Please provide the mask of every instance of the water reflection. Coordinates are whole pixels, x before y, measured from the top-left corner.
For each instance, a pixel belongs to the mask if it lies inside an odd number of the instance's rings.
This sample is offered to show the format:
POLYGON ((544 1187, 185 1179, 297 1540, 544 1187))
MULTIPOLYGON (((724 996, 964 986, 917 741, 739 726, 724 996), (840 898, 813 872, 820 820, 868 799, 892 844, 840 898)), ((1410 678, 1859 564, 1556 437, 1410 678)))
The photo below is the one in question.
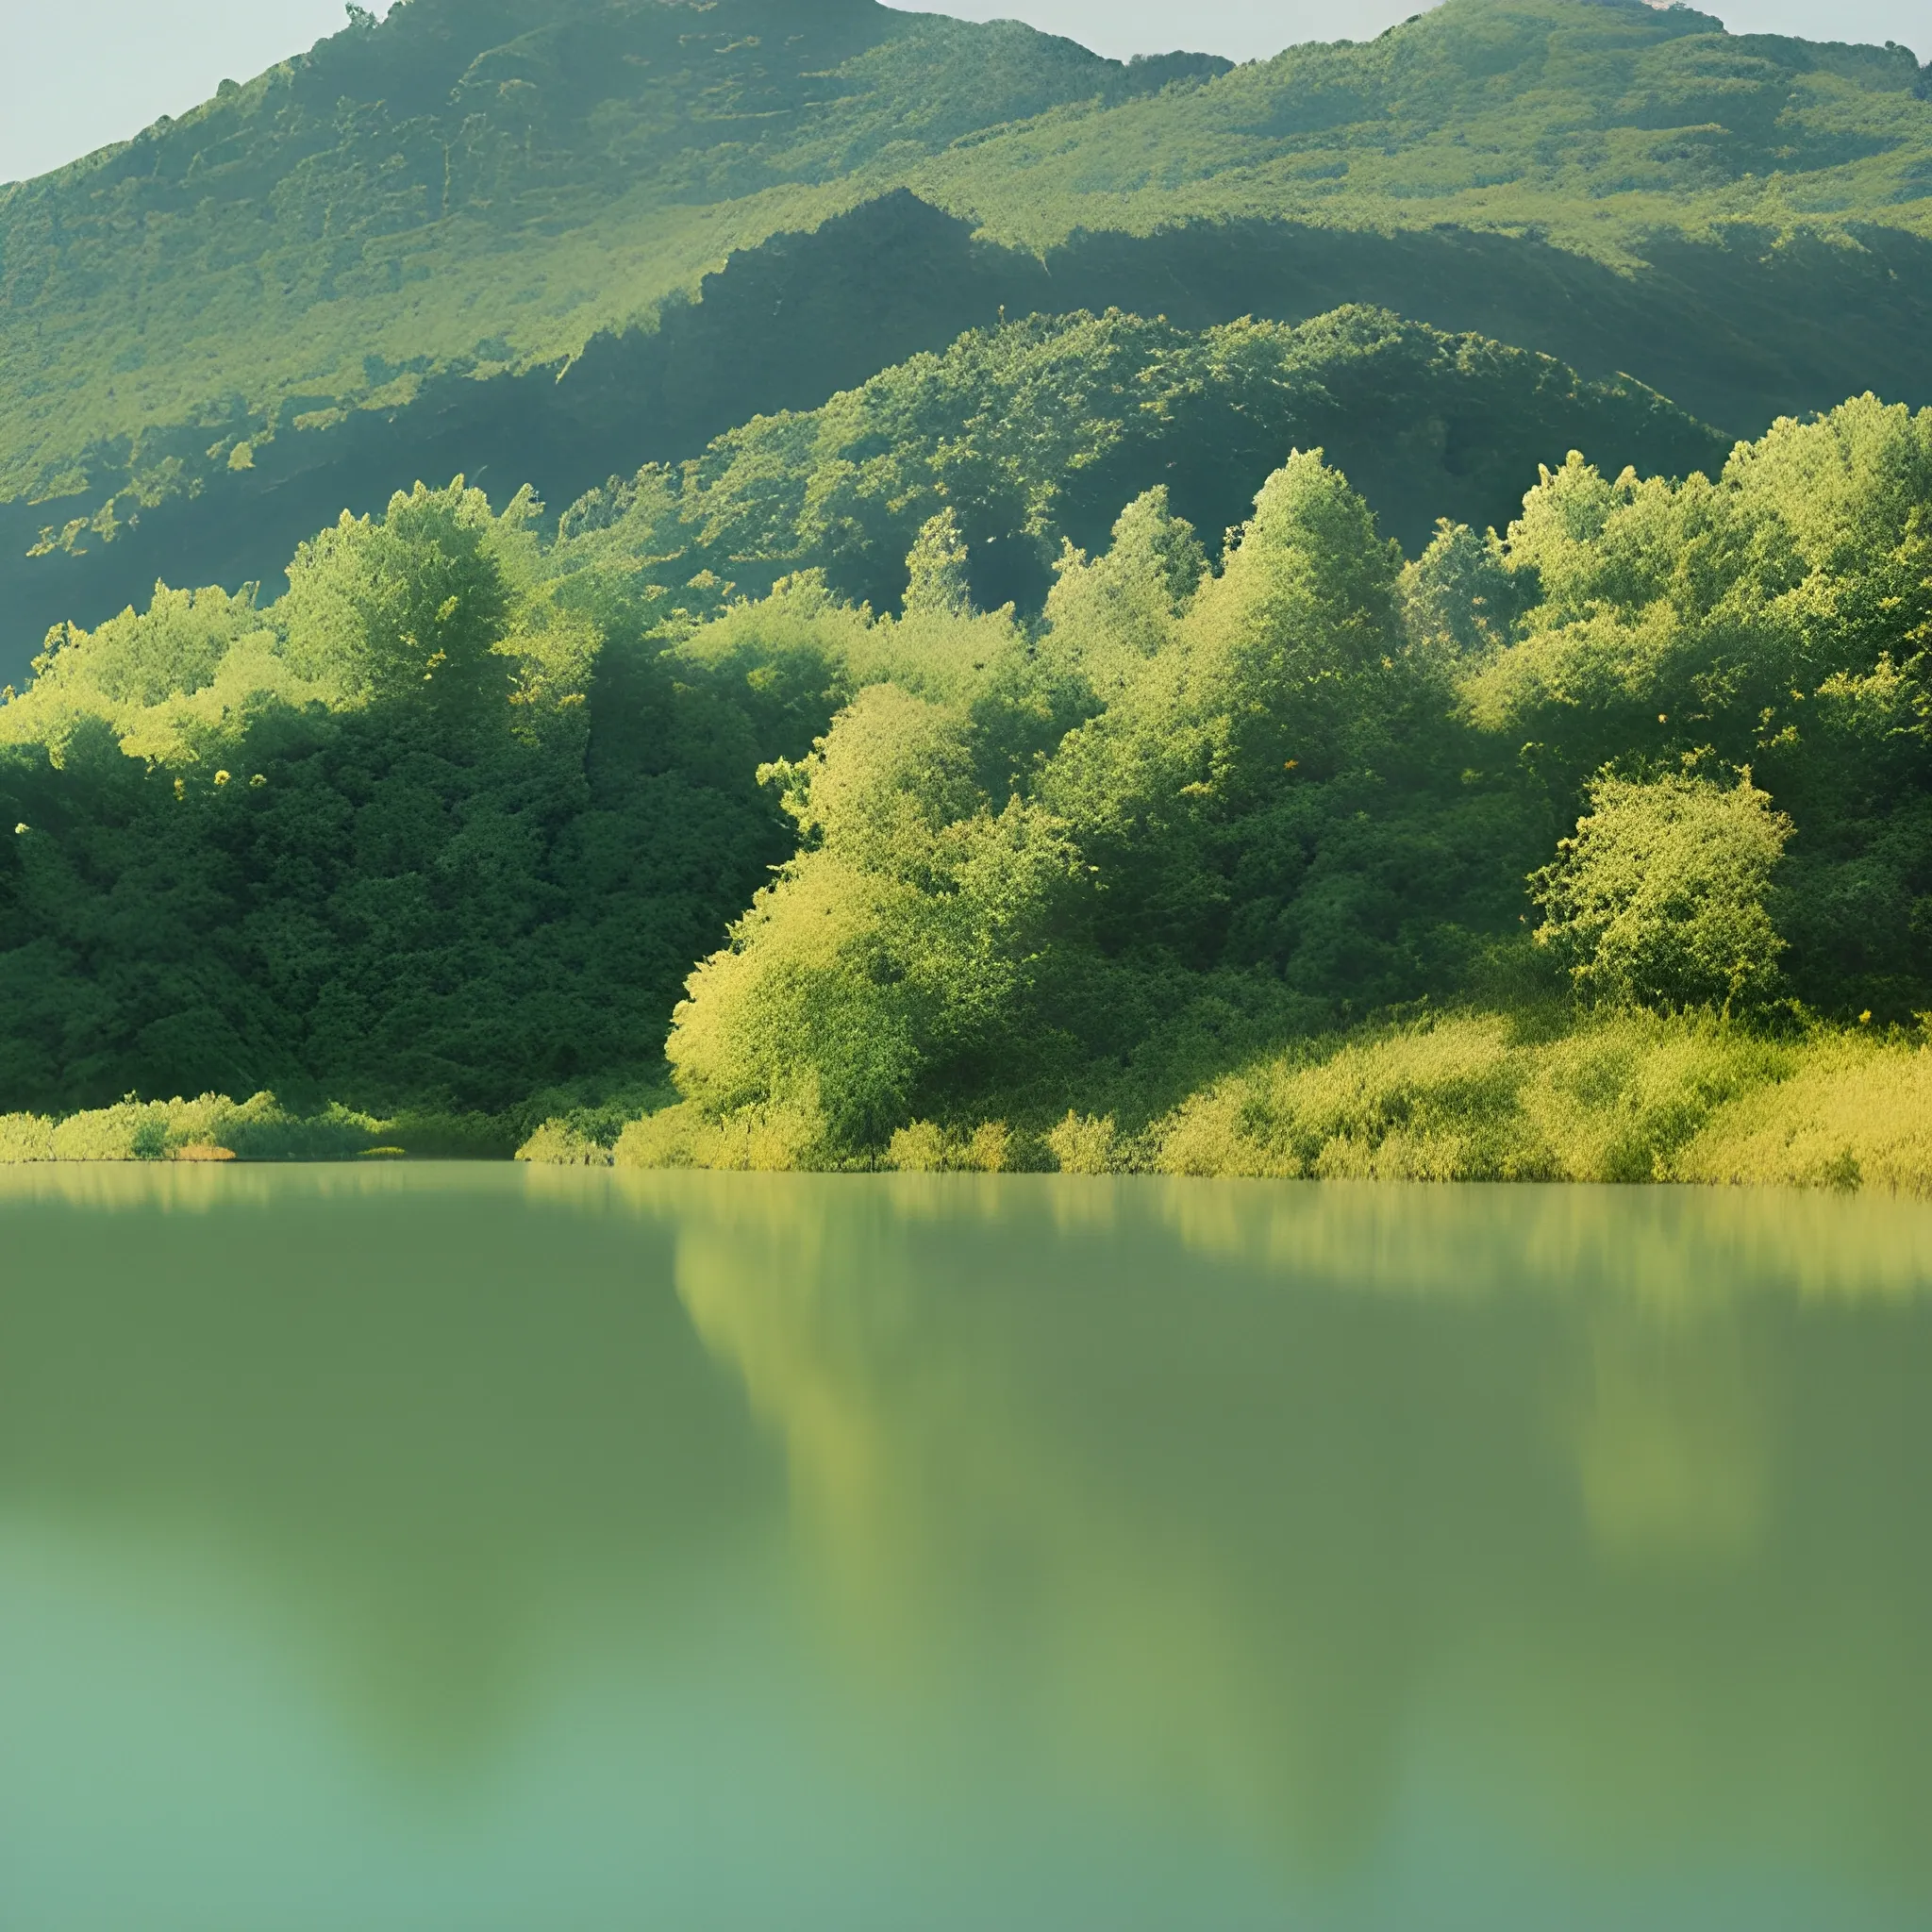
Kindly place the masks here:
POLYGON ((1926 1565, 1916 1518, 1925 1497, 1927 1439, 1893 1350, 1924 1350, 1928 1332, 1884 1221, 1920 1247, 1924 1217, 1783 1199, 1536 1192, 1187 1189, 1043 1197, 1031 1216, 989 1184, 924 1183, 826 1226, 818 1196, 781 1185, 684 1199, 677 1283, 696 1324, 784 1440, 807 1533, 858 1654, 925 1674, 926 1704, 1002 1691, 1074 1785, 1133 1784, 1143 1797, 1199 1800, 1281 1846, 1295 1867, 1355 1861, 1386 1825, 1417 1735, 1465 1698, 1462 1774, 1479 1785, 1506 1759, 1542 1805, 1570 1794, 1566 1829, 1611 1857, 1639 1856, 1661 1821, 1695 1838, 1715 1815, 1767 1826, 1761 1848, 1805 1841, 1849 1808, 1895 1873, 1924 1875, 1926 1565), (1808 1307, 1820 1293, 1867 1303, 1857 1322, 1820 1322, 1808 1307), (999 1652, 998 1671, 951 1654, 965 1634, 999 1652), (1209 1275, 1191 1259, 1202 1249, 1263 1268, 1209 1275), (1889 1416, 1868 1406, 1882 1388, 1903 1398, 1889 1416))
POLYGON ((103 1759, 179 1767, 207 1797, 164 1848, 119 1861, 149 1901, 183 1887, 244 1785, 275 1848, 239 1907, 281 1924, 512 1924, 522 1897, 575 1924, 1275 1924, 1916 1925, 1932 1910, 1932 1564, 1923 1529, 1932 1462, 1932 1215, 1907 1204, 1741 1193, 338 1170, 279 1174, 46 1170, 0 1184, 0 1644, 37 1664, 0 1687, 0 1921, 78 1927, 112 1895, 40 1852, 84 1807, 94 1837, 142 1838, 122 1783, 28 1776, 82 1737, 103 1759), (84 1688, 172 1672, 226 1701, 219 1723, 84 1688), (348 1865, 356 1885, 284 1909, 304 1869, 348 1865), (195 1632, 220 1628, 226 1652, 188 1672, 195 1632), (306 1724, 319 1771, 282 1762, 306 1724))

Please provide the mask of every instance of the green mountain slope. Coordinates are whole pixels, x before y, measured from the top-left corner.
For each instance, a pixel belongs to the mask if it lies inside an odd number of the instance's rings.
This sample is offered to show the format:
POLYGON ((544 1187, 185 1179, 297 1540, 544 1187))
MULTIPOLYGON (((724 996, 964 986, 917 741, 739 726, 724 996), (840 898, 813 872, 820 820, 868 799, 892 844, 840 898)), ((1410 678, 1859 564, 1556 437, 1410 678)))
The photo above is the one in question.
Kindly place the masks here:
POLYGON ((1295 215, 1356 225, 1457 225, 1537 230, 1571 248, 1634 267, 1647 259, 1646 240, 1660 229, 1699 235, 1740 220, 1782 230, 1798 220, 1878 221, 1932 234, 1932 109, 1916 58, 1907 49, 1814 43, 1777 36, 1726 34, 1717 19, 1679 5, 1659 10, 1632 0, 1453 0, 1367 44, 1307 45, 1233 72, 1200 92, 1061 114, 913 170, 916 184, 947 204, 971 201, 1002 237, 1043 246, 1078 225, 1140 230, 1178 218, 1295 215))
POLYGON ((592 479, 568 459, 585 423, 631 441, 597 454, 600 470, 685 455, 755 410, 803 406, 1009 308, 1125 308, 1206 324, 1250 312, 1297 319, 1355 298, 1559 354, 1591 376, 1625 369, 1737 433, 1870 384, 1914 401, 1932 395, 1932 114, 1924 75, 1907 52, 1724 34, 1708 16, 1614 0, 1455 0, 1367 45, 1307 46, 1236 71, 1198 56, 1123 66, 1012 24, 980 27, 847 0, 410 0, 125 145, 0 193, 0 591, 23 638, 63 608, 92 622, 155 573, 145 557, 101 560, 164 504, 165 551, 200 560, 221 533, 192 504, 247 505, 308 477, 249 549, 175 575, 260 575, 333 497, 366 508, 415 475, 489 468, 506 489, 532 477, 559 503, 592 479), (858 214, 906 190, 974 236, 949 245, 858 214), (775 278, 814 310, 803 338, 782 307, 699 315, 727 285, 767 290, 775 278), (648 366, 667 338, 700 365, 694 386, 648 366), (678 420, 687 386, 712 409, 678 420))
POLYGON ((1590 384, 1554 359, 1472 336, 1454 337, 1380 311, 1353 307, 1298 326, 1244 321, 1196 334, 1118 311, 1032 319, 965 336, 941 356, 917 357, 815 410, 754 419, 683 465, 655 465, 588 493, 561 516, 561 567, 591 558, 684 605, 766 593, 778 575, 819 569, 848 601, 894 608, 907 590, 907 557, 926 519, 951 509, 968 549, 970 591, 983 608, 1012 602, 1030 616, 1044 605, 1066 544, 1103 550, 1121 505, 1158 486, 1180 514, 1210 536, 1242 523, 1262 482, 1291 448, 1322 447, 1362 489, 1387 532, 1420 553, 1440 519, 1504 527, 1544 464, 1584 446, 1610 469, 1679 475, 1722 468, 1729 440, 1635 383, 1590 384), (694 577, 718 580, 708 599, 690 596, 694 577))
POLYGON ((0 429, 0 491, 58 491, 115 459, 98 444, 163 425, 198 424, 230 461, 238 440, 353 406, 403 400, 424 373, 456 366, 471 372, 571 356, 597 330, 639 319, 737 247, 824 218, 952 142, 1079 99, 1115 99, 1172 77, 1163 62, 1124 67, 1015 25, 976 27, 849 0, 409 0, 378 26, 365 22, 134 141, 0 195, 0 359, 8 397, 0 429))

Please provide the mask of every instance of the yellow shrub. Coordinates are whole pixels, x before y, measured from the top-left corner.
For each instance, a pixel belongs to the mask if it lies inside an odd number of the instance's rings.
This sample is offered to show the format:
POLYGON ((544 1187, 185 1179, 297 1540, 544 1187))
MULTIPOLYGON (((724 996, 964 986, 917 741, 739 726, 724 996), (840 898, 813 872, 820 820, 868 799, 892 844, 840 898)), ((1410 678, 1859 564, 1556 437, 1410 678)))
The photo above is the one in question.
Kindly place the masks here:
POLYGON ((323 1160, 353 1158, 367 1149, 379 1125, 374 1119, 334 1106, 309 1118, 291 1114, 265 1091, 241 1103, 221 1095, 147 1102, 130 1099, 109 1108, 80 1112, 58 1120, 28 1115, 0 1116, 0 1163, 28 1161, 114 1161, 241 1158, 246 1160, 323 1160))
POLYGON ((559 1119, 545 1122, 517 1151, 514 1158, 519 1161, 543 1165, 608 1166, 612 1164, 611 1151, 559 1119))
POLYGON ((885 1157, 885 1165, 903 1172, 935 1173, 942 1171, 948 1166, 946 1135, 938 1124, 929 1121, 916 1121, 893 1133, 885 1157))
POLYGON ((1083 1116, 1070 1109, 1064 1119, 1046 1135, 1046 1141, 1062 1173, 1100 1174, 1115 1172, 1122 1153, 1114 1116, 1083 1116))
POLYGON ((983 1123, 970 1136, 948 1130, 930 1121, 916 1121, 893 1133, 882 1164, 905 1172, 1003 1172, 1013 1166, 1014 1140, 1005 1122, 983 1123))
POLYGON ((20 1113, 0 1116, 0 1165, 51 1161, 55 1158, 53 1148, 54 1121, 46 1117, 20 1113))
POLYGON ((721 1121, 709 1120, 694 1103, 681 1102, 633 1122, 624 1130, 613 1150, 614 1165, 624 1168, 691 1167, 735 1171, 777 1172, 812 1170, 825 1165, 824 1121, 813 1108, 798 1106, 742 1108, 721 1121))

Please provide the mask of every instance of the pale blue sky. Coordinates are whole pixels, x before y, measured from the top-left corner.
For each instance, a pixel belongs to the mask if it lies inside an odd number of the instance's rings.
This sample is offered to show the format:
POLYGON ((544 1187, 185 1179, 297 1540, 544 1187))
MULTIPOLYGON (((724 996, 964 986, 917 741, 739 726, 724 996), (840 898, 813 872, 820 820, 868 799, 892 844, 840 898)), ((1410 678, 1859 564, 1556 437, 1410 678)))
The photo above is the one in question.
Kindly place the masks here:
MULTIPOLYGON (((0 182, 32 175, 133 133, 164 112, 178 112, 208 96, 223 76, 245 79, 343 24, 340 0, 0 0, 0 182)), ((939 9, 975 19, 1017 16, 1117 57, 1183 46, 1252 58, 1309 39, 1365 38, 1417 9, 1421 0, 955 0, 939 9)), ((1932 59, 1932 0, 1705 0, 1735 30, 1782 31, 1820 38, 1906 42, 1932 59)))

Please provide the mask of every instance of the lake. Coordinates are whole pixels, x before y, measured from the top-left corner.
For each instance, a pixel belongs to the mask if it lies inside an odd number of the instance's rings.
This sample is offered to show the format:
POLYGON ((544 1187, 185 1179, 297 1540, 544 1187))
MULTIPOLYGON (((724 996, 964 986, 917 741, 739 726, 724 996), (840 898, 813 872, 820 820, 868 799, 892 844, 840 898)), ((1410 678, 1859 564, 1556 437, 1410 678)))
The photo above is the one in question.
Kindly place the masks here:
POLYGON ((1932 1922, 1932 1209, 1896 1201, 1730 1191, 916 1177, 774 1177, 401 1165, 333 1169, 39 1168, 0 1174, 0 1925, 24 1932, 610 1932, 623 1928, 1033 1928, 1852 1932, 1932 1922))

